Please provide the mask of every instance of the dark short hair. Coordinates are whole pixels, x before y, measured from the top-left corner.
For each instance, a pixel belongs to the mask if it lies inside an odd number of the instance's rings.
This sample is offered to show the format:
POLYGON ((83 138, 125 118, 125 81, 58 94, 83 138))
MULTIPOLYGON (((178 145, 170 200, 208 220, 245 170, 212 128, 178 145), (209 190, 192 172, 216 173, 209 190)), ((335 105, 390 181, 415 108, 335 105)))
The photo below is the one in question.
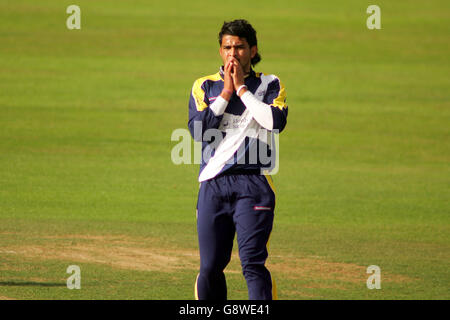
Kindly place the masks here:
MULTIPOLYGON (((222 45, 222 39, 224 35, 228 35, 237 36, 240 38, 245 38, 248 43, 250 48, 257 45, 256 31, 249 22, 243 19, 239 19, 227 22, 225 21, 220 31, 218 36, 219 40, 219 44, 222 45)), ((254 67, 261 59, 260 53, 256 53, 256 55, 251 59, 251 63, 254 67)))

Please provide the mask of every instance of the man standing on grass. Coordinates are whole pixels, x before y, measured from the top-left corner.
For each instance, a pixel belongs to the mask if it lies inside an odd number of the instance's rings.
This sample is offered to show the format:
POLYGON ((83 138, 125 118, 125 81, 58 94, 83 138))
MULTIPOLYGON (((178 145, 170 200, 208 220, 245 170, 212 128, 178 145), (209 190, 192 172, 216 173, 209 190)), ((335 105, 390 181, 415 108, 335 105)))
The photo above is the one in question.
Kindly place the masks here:
POLYGON ((227 300, 226 278, 223 271, 230 261, 234 237, 236 232, 243 273, 247 283, 249 299, 268 300, 276 298, 275 286, 270 273, 264 265, 268 256, 267 245, 273 224, 275 201, 275 196, 272 178, 267 172, 275 167, 273 134, 282 131, 286 124, 288 111, 285 90, 278 77, 253 71, 252 67, 262 60, 258 52, 256 32, 246 20, 235 20, 224 23, 219 34, 219 51, 223 64, 218 73, 195 80, 189 102, 189 118, 188 127, 194 139, 202 142, 202 159, 199 176, 200 186, 197 205, 197 226, 200 255, 200 270, 195 283, 195 299, 227 300))

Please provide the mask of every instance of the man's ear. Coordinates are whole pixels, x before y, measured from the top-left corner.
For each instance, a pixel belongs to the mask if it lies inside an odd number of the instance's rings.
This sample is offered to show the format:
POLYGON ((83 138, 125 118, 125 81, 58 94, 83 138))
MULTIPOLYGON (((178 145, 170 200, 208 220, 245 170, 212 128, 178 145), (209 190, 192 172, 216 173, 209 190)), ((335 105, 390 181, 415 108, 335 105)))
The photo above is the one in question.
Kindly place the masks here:
POLYGON ((254 58, 256 55, 258 51, 258 49, 256 45, 255 45, 251 47, 251 58, 254 58))

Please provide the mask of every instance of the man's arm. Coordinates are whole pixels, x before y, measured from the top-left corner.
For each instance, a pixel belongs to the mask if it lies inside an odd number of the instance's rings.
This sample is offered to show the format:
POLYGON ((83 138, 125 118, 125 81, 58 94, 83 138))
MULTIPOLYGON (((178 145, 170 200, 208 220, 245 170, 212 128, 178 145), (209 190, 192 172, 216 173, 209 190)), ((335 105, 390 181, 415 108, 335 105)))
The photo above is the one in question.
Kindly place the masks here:
POLYGON ((288 111, 286 103, 286 95, 284 87, 278 78, 274 77, 274 80, 269 83, 263 102, 261 101, 254 96, 244 85, 244 73, 239 63, 235 62, 234 65, 233 81, 238 95, 255 120, 263 127, 269 130, 277 129, 280 133, 284 128, 287 121, 287 115, 288 111))
POLYGON ((206 130, 213 128, 218 128, 223 117, 223 115, 230 99, 234 91, 234 85, 231 73, 233 67, 233 63, 230 59, 224 67, 224 87, 221 93, 211 105, 209 105, 209 101, 206 96, 205 89, 205 81, 201 79, 197 80, 194 84, 191 93, 189 105, 189 119, 188 126, 192 136, 197 141, 201 141, 201 137, 196 136, 200 133, 196 133, 194 129, 196 121, 200 121, 202 126, 201 135, 202 137, 206 130))
POLYGON ((267 91, 264 97, 263 101, 261 101, 254 96, 251 92, 247 90, 239 92, 241 100, 258 123, 265 128, 269 130, 277 129, 280 133, 284 128, 287 122, 288 108, 286 104, 286 95, 284 87, 278 78, 275 78, 268 86, 267 91))
POLYGON ((210 107, 216 116, 224 115, 223 114, 234 91, 233 80, 231 76, 231 71, 233 64, 230 60, 224 67, 224 87, 220 95, 216 99, 214 103, 210 107))
POLYGON ((205 131, 212 128, 218 128, 223 117, 223 114, 228 102, 220 96, 211 104, 210 104, 205 92, 205 87, 206 80, 200 79, 195 81, 190 95, 189 104, 189 116, 188 127, 193 138, 197 141, 201 141, 205 131), (194 129, 199 126, 201 124, 201 131, 194 129))

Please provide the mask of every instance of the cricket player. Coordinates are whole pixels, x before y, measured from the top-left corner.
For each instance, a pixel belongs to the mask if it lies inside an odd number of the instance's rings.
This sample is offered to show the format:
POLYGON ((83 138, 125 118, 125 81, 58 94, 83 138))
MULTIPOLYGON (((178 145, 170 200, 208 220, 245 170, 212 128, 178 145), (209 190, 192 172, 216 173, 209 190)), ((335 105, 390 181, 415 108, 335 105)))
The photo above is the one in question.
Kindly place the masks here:
POLYGON ((195 298, 203 300, 227 300, 226 278, 223 271, 230 261, 235 233, 236 234, 242 270, 247 283, 249 300, 270 300, 276 298, 271 275, 265 265, 268 256, 267 245, 273 224, 275 204, 275 192, 271 176, 266 173, 275 167, 273 133, 282 131, 286 124, 288 111, 285 89, 277 76, 256 72, 251 68, 262 59, 258 52, 256 30, 245 20, 236 20, 224 23, 219 34, 219 51, 223 64, 219 72, 199 79, 194 82, 190 97, 188 127, 194 139, 202 142, 202 159, 199 176, 200 186, 197 205, 197 223, 200 257, 200 270, 195 283, 195 298))

